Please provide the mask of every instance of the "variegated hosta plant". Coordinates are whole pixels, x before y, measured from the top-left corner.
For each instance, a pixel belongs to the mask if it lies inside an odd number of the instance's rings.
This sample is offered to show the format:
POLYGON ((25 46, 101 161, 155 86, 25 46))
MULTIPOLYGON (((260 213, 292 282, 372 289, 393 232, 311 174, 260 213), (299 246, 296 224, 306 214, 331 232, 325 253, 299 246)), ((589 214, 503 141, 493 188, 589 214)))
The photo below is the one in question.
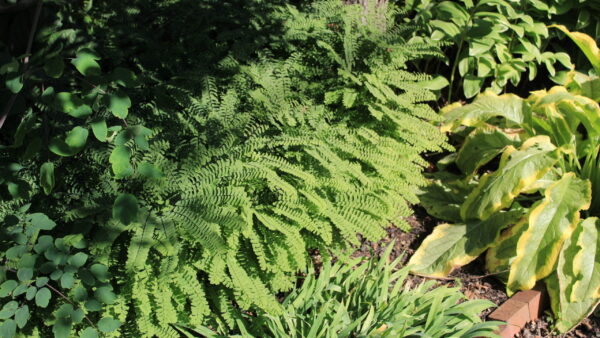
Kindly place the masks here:
MULTIPOLYGON (((556 328, 563 333, 576 325, 594 309, 600 300, 600 218, 600 113, 600 78, 573 72, 564 86, 533 92, 529 98, 521 98, 512 94, 498 95, 488 92, 482 94, 472 103, 464 106, 453 104, 444 109, 445 122, 442 128, 462 139, 458 152, 440 161, 433 183, 422 196, 422 203, 429 213, 450 223, 439 225, 425 240, 409 262, 414 273, 437 277, 447 276, 453 269, 471 262, 486 251, 486 268, 506 281, 509 293, 533 288, 540 279, 547 285, 556 319, 556 328)), ((573 39, 591 60, 596 72, 600 75, 600 53, 593 39, 584 34, 568 32, 564 27, 558 27, 573 39)))

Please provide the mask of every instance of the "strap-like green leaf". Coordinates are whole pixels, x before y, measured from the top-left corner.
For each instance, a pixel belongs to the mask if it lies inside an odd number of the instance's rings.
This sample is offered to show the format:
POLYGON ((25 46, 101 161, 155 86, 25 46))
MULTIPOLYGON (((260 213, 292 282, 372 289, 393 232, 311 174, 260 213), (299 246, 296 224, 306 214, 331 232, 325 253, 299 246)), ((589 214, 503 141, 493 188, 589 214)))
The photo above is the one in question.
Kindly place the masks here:
POLYGON ((461 216, 463 220, 474 219, 484 220, 497 211, 509 206, 515 197, 545 175, 559 159, 558 150, 550 141, 548 136, 537 136, 529 139, 523 144, 520 151, 509 145, 503 153, 498 170, 490 175, 484 174, 477 188, 472 191, 461 208, 461 216))
POLYGON ((561 179, 546 190, 544 199, 535 204, 531 209, 528 218, 528 227, 518 240, 516 252, 516 256, 509 274, 508 289, 514 291, 524 289, 530 289, 535 285, 536 281, 549 275, 553 269, 564 241, 569 238, 579 221, 579 211, 589 208, 591 200, 591 186, 589 182, 580 179, 573 173, 567 173, 561 179))
POLYGON ((490 273, 494 273, 503 280, 507 280, 510 266, 516 255, 516 248, 518 240, 527 227, 527 218, 524 218, 516 224, 502 232, 500 236, 493 246, 487 251, 486 258, 486 268, 490 273))
POLYGON ((505 212, 497 212, 485 221, 471 221, 464 224, 443 224, 436 227, 431 235, 426 238, 410 260, 411 271, 418 274, 437 277, 445 277, 454 269, 472 261, 498 240, 501 230, 518 220, 524 213, 523 209, 518 209, 505 212))

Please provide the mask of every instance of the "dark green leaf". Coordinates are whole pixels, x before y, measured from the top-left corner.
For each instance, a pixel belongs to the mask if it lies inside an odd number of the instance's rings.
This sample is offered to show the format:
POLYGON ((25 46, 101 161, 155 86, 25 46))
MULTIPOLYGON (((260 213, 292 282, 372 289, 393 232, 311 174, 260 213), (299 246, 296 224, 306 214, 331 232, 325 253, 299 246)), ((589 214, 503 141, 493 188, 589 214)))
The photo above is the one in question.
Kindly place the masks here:
POLYGON ((121 323, 117 320, 116 320, 111 317, 103 317, 98 323, 98 329, 102 332, 107 333, 112 332, 118 329, 121 325, 121 323))
POLYGON ((34 286, 30 286, 27 290, 26 294, 26 298, 27 300, 31 300, 34 299, 35 295, 37 292, 37 288, 34 286))
POLYGON ((30 313, 29 310, 28 305, 24 305, 16 311, 15 316, 15 321, 17 325, 19 328, 23 328, 26 324, 30 317, 30 313))
POLYGON ((47 307, 51 298, 51 293, 49 289, 44 287, 45 288, 41 288, 36 294, 35 299, 36 306, 44 308, 47 307))
POLYGON ((138 216, 139 208, 138 201, 134 195, 128 194, 123 193, 118 196, 115 201, 113 205, 113 218, 117 219, 122 223, 126 225, 137 220, 138 216))
POLYGON ((22 268, 17 271, 17 276, 20 281, 22 281, 22 282, 31 280, 33 276, 33 270, 30 268, 22 268))
POLYGON ((45 162, 40 169, 40 183, 46 195, 50 194, 55 184, 54 168, 54 164, 51 162, 45 162))
POLYGON ((112 164, 112 168, 114 173, 117 178, 124 178, 130 176, 133 172, 133 168, 130 163, 130 159, 131 153, 130 149, 125 146, 121 145, 114 148, 109 158, 109 162, 112 164))
POLYGON ((131 107, 131 101, 125 92, 119 90, 109 95, 109 109, 113 114, 115 116, 122 119, 126 118, 128 114, 128 108, 131 107))
POLYGON ((69 318, 60 318, 55 321, 55 322, 52 330, 55 338, 68 338, 70 335, 72 323, 72 320, 69 318))
POLYGON ((0 320, 5 320, 12 317, 15 313, 19 306, 18 302, 14 301, 10 301, 4 305, 0 311, 0 320))
POLYGON ((85 253, 79 252, 74 255, 70 257, 69 256, 68 263, 71 265, 78 268, 82 266, 86 263, 88 257, 85 253))
POLYGON ((15 336, 17 327, 15 321, 11 319, 5 321, 4 322, 0 327, 0 336, 3 338, 11 338, 15 336))
POLYGON ((20 92, 23 87, 22 75, 15 73, 8 75, 6 80, 5 83, 6 87, 14 94, 16 94, 20 92))
POLYGON ((92 109, 84 103, 82 99, 75 95, 68 92, 61 92, 56 95, 55 99, 55 103, 56 109, 65 113, 73 117, 79 118, 83 118, 88 116, 92 113, 92 109))
POLYGON ((107 127, 106 120, 104 119, 97 119, 89 123, 91 127, 93 133, 96 138, 97 139, 102 142, 106 142, 107 136, 107 127))
POLYGON ((0 285, 0 298, 6 297, 7 296, 17 287, 18 283, 17 281, 13 280, 8 280, 6 281, 0 285))
POLYGON ((90 269, 92 274, 101 282, 107 282, 110 278, 110 274, 108 271, 108 267, 102 264, 96 264, 92 265, 90 269))
POLYGON ((79 337, 82 338, 98 338, 98 331, 95 329, 91 327, 89 327, 87 328, 81 332, 79 337))
POLYGON ((137 84, 137 78, 135 74, 130 70, 122 67, 118 67, 114 69, 114 70, 111 76, 113 80, 119 85, 128 88, 135 87, 137 84))
POLYGON ((54 78, 58 78, 62 75, 64 68, 64 64, 63 59, 58 56, 56 56, 51 58, 47 59, 44 65, 44 70, 46 74, 50 77, 54 78))
POLYGON ((29 220, 33 226, 39 229, 44 230, 52 230, 56 225, 56 223, 47 217, 45 214, 41 213, 34 213, 29 216, 29 220))
POLYGON ((112 287, 108 286, 98 287, 94 292, 94 295, 96 299, 102 303, 107 304, 112 304, 116 300, 116 296, 112 290, 112 287))
POLYGON ((61 277, 60 278, 60 283, 61 287, 65 289, 69 289, 73 286, 75 281, 74 274, 72 273, 63 273, 61 277))
POLYGON ((153 165, 149 163, 145 162, 142 162, 138 167, 138 171, 141 176, 148 178, 154 179, 163 177, 163 176, 162 172, 153 165))

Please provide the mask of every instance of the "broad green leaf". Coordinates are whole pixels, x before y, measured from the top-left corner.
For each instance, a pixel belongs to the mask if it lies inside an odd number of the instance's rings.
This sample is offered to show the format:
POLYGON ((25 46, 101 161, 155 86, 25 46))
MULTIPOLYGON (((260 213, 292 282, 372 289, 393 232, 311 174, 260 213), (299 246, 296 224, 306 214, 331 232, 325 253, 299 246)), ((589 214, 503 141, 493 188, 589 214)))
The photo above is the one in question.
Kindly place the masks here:
POLYGON ((506 132, 498 128, 491 126, 485 126, 477 128, 467 136, 457 155, 456 163, 459 168, 464 174, 469 175, 473 174, 478 168, 487 163, 501 153, 507 146, 518 146, 520 142, 519 132, 506 132))
POLYGON ((89 133, 87 129, 77 126, 67 133, 64 140, 60 138, 56 137, 50 140, 49 149, 54 153, 58 155, 67 157, 72 156, 80 152, 85 146, 87 139, 89 133))
POLYGON ((96 263, 90 267, 90 271, 94 276, 97 279, 101 282, 107 282, 110 278, 110 274, 108 271, 108 267, 102 264, 96 263))
POLYGON ((464 94, 466 98, 471 98, 478 94, 479 94, 480 91, 483 85, 485 78, 481 77, 478 77, 474 75, 466 75, 463 80, 463 86, 464 94))
POLYGON ((53 334, 54 334, 54 338, 69 338, 70 336, 72 325, 72 320, 68 317, 62 317, 57 319, 54 323, 52 330, 53 334))
POLYGON ((103 317, 98 323, 98 329, 102 332, 107 333, 112 332, 118 329, 121 325, 121 323, 117 320, 111 317, 103 317))
POLYGON ((460 125, 471 126, 476 126, 494 117, 502 117, 516 125, 521 125, 530 121, 531 117, 531 111, 529 106, 525 100, 515 95, 511 94, 497 95, 488 90, 477 97, 473 103, 453 109, 447 112, 444 117, 444 124, 441 129, 443 133, 453 130, 460 125))
POLYGON ((576 326, 585 318, 592 313, 600 300, 600 251, 596 249, 600 246, 600 237, 597 230, 600 223, 596 217, 584 220, 574 232, 572 236, 566 240, 559 256, 556 271, 544 280, 551 300, 552 309, 557 318, 556 327, 560 332, 566 332, 576 326), (585 268, 585 276, 582 280, 582 275, 576 272, 580 268, 585 268), (584 256, 587 260, 585 262, 581 261, 584 256), (578 263, 573 264, 573 260, 577 259, 578 263), (585 266, 578 266, 582 262, 585 266), (592 241, 594 245, 588 246, 592 241))
POLYGON ((48 306, 51 296, 51 293, 49 289, 44 287, 40 289, 39 289, 35 297, 35 302, 38 307, 40 307, 44 308, 48 306))
POLYGON ((7 75, 7 78, 5 82, 6 87, 14 94, 18 93, 22 90, 23 86, 23 79, 21 75, 17 73, 13 73, 15 74, 11 74, 7 75))
POLYGON ((434 78, 426 81, 419 82, 418 85, 421 87, 431 90, 439 90, 444 88, 448 86, 449 84, 448 80, 443 76, 438 76, 434 78))
POLYGON ((51 162, 45 162, 40 169, 40 183, 46 195, 50 194, 55 184, 54 168, 54 164, 51 162))
POLYGON ((463 189, 459 189, 442 183, 440 181, 436 181, 423 188, 419 196, 420 204, 426 209, 428 214, 440 219, 451 222, 460 222, 460 207, 465 200, 468 192, 463 189))
POLYGON ((591 201, 591 187, 589 181, 580 180, 574 173, 567 173, 558 181, 547 189, 544 194, 544 199, 536 203, 532 207, 528 216, 528 226, 517 242, 516 256, 510 271, 508 285, 509 291, 526 290, 533 288, 537 280, 541 279, 549 275, 553 270, 563 244, 566 239, 570 237, 573 231, 579 222, 579 211, 589 208, 591 201))
POLYGON ((525 212, 521 209, 517 209, 506 212, 502 211, 496 213, 484 221, 470 221, 465 224, 443 224, 436 227, 431 235, 426 238, 408 262, 412 272, 421 275, 436 277, 445 277, 454 269, 464 265, 472 261, 497 241, 502 230, 519 219, 525 212))
POLYGON ((594 39, 586 34, 578 32, 570 32, 565 26, 561 25, 552 25, 548 27, 556 28, 562 31, 573 40, 582 51, 587 58, 590 62, 595 70, 597 74, 600 74, 600 50, 597 45, 594 39))
POLYGON ((125 225, 128 225, 132 222, 136 221, 138 217, 139 208, 138 201, 135 196, 130 194, 122 193, 116 199, 113 205, 112 213, 114 218, 118 220, 125 225))
POLYGON ((97 330, 91 327, 88 327, 80 333, 79 337, 82 338, 97 338, 99 337, 98 332, 97 330))
POLYGON ((107 138, 108 129, 107 128, 106 120, 104 119, 96 119, 92 121, 91 120, 90 124, 93 133, 97 140, 101 141, 102 142, 106 142, 107 138))
POLYGON ((18 327, 22 329, 26 324, 30 317, 30 314, 28 305, 24 305, 18 309, 15 313, 15 323, 16 323, 18 327))
POLYGON ((20 268, 17 272, 17 274, 19 281, 24 282, 26 282, 32 279, 33 275, 33 270, 30 268, 20 268))
POLYGON ((116 92, 110 94, 109 97, 108 109, 112 112, 113 115, 124 120, 127 116, 129 107, 131 107, 131 101, 127 94, 121 90, 117 90, 116 92))
POLYGON ((97 76, 101 74, 101 70, 100 65, 95 61, 100 59, 92 50, 84 49, 77 52, 77 57, 71 61, 72 63, 81 74, 85 76, 97 76))
POLYGON ((513 146, 508 146, 502 155, 498 169, 493 174, 484 174, 478 185, 469 195, 461 208, 461 216, 463 220, 474 219, 484 220, 497 211, 509 206, 515 197, 545 175, 559 159, 559 150, 551 144, 548 136, 537 136, 529 139, 517 151, 513 146))
POLYGON ((63 60, 59 56, 55 56, 46 60, 44 64, 44 70, 46 74, 50 77, 55 78, 60 78, 63 72, 64 68, 64 64, 63 60))
POLYGON ((82 267, 86 262, 88 257, 89 256, 82 252, 79 252, 74 255, 69 257, 68 262, 71 265, 77 268, 82 267))
POLYGON ((11 338, 15 336, 17 327, 15 320, 9 319, 3 322, 0 326, 0 336, 4 338, 11 338))
POLYGON ((113 304, 116 299, 116 296, 112 290, 112 287, 108 286, 104 286, 97 288, 94 292, 94 297, 99 301, 104 304, 113 304))
POLYGON ((109 162, 111 163, 113 172, 117 178, 123 178, 131 176, 133 173, 133 168, 130 163, 131 152, 129 148, 123 145, 121 145, 114 148, 109 158, 109 162))
MULTIPOLYGON (((57 224, 53 221, 46 215, 42 213, 33 213, 28 216, 28 221, 35 227, 42 230, 52 230, 56 225, 57 224)), ((42 241, 42 238, 48 238, 49 236, 45 237, 43 236, 38 240, 42 241)))
POLYGON ((92 113, 92 109, 80 98, 76 95, 69 92, 61 92, 56 95, 55 99, 55 103, 56 109, 76 118, 83 118, 88 116, 92 113))

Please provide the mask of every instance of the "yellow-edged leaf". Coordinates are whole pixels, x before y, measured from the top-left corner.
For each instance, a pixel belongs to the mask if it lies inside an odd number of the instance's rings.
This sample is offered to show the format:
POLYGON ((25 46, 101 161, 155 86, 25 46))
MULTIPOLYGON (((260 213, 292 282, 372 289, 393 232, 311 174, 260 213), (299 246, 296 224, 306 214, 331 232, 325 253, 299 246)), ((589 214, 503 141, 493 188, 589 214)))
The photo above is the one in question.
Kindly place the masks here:
POLYGON ((600 239, 597 229, 600 224, 598 218, 588 218, 577 227, 572 236, 566 240, 559 256, 556 271, 544 280, 550 297, 552 309, 556 317, 556 328, 561 332, 567 332, 577 325, 593 311, 600 301, 600 251, 596 250, 600 245, 600 239), (577 267, 577 261, 585 256, 585 277, 576 271, 584 266, 577 267), (576 298, 572 297, 577 294, 576 298))
POLYGON ((580 32, 572 32, 568 30, 565 26, 561 25, 552 25, 548 27, 556 28, 562 31, 573 40, 586 56, 596 71, 597 74, 600 74, 600 50, 597 45, 594 39, 588 35, 580 32))
POLYGON ((526 290, 533 288, 537 280, 541 279, 549 275, 553 270, 564 241, 570 237, 579 221, 579 211, 589 208, 591 200, 591 186, 589 182, 580 179, 573 173, 567 173, 558 181, 552 185, 545 191, 544 198, 533 206, 528 216, 528 226, 517 242, 516 257, 512 265, 509 275, 508 287, 509 291, 526 290))
POLYGON ((504 150, 508 145, 517 146, 520 144, 519 133, 507 133, 500 129, 489 125, 476 129, 468 135, 459 151, 456 159, 456 163, 459 168, 464 174, 469 175, 473 174, 479 167, 490 161, 504 150))
POLYGON ((531 115, 531 111, 528 103, 523 99, 513 94, 504 94, 499 96, 490 91, 486 91, 478 96, 473 103, 463 106, 458 107, 454 106, 444 114, 444 124, 441 129, 444 132, 450 131, 461 125, 468 126, 476 126, 489 120, 494 117, 502 117, 513 124, 519 126, 529 122, 531 115))
POLYGON ((518 151, 513 146, 508 146, 502 155, 499 167, 494 173, 483 175, 477 188, 472 191, 461 208, 461 216, 463 220, 474 219, 484 220, 497 211, 509 206, 517 195, 532 185, 546 174, 559 159, 559 151, 550 141, 549 136, 538 136, 528 139, 518 151))
POLYGON ((507 280, 510 266, 516 255, 516 249, 518 240, 527 227, 527 218, 523 218, 516 224, 502 232, 499 238, 491 248, 487 251, 486 258, 486 268, 490 273, 494 273, 503 280, 507 280))
POLYGON ((518 220, 524 214, 524 210, 519 208, 511 211, 500 211, 484 221, 471 221, 464 224, 442 224, 437 226, 431 235, 426 238, 411 258, 408 264, 412 272, 417 274, 436 277, 445 277, 454 269, 472 261, 498 240, 501 230, 518 220))

